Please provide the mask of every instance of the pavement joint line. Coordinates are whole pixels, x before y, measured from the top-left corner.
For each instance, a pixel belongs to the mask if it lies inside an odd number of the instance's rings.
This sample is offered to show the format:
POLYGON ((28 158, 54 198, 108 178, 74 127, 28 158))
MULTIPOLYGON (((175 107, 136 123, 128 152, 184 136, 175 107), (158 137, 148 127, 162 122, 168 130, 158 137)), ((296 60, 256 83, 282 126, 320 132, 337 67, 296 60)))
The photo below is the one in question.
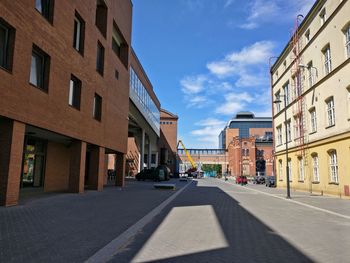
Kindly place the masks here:
MULTIPOLYGON (((311 205, 301 202, 292 199, 288 199, 285 197, 280 196, 273 194, 272 194, 258 190, 245 187, 247 188, 243 188, 245 189, 263 194, 269 196, 286 201, 292 203, 300 205, 306 207, 323 212, 336 216, 349 220, 350 220, 350 216, 345 215, 335 212, 325 209, 321 208, 311 205)), ((226 182, 228 183, 236 187, 236 185, 230 182, 226 182)), ((222 181, 221 183, 223 183, 222 181)))
POLYGON ((117 254, 119 249, 121 248, 133 237, 146 225, 156 216, 171 202, 187 188, 193 182, 192 180, 184 186, 165 200, 159 205, 146 215, 133 225, 131 226, 121 234, 106 245, 85 261, 85 263, 101 263, 108 262, 114 256, 117 254))

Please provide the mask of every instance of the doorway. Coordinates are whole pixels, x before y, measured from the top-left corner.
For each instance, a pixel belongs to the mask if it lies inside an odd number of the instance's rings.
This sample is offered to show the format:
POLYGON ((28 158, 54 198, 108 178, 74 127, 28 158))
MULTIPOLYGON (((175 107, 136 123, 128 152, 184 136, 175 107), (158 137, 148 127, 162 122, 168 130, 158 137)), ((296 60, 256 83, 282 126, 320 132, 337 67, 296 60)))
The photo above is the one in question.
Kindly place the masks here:
POLYGON ((22 167, 21 180, 21 188, 31 187, 34 188, 40 188, 44 186, 45 161, 46 159, 46 148, 47 144, 46 141, 30 137, 26 137, 24 147, 22 167))

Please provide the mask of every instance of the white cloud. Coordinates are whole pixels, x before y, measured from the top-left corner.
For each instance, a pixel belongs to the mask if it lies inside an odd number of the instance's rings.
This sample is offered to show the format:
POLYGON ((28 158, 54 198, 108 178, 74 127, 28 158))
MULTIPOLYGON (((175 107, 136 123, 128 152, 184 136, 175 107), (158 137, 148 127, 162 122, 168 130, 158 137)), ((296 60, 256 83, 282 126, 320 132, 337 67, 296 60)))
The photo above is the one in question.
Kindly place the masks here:
POLYGON ((181 80, 180 83, 182 87, 182 91, 186 94, 192 95, 190 94, 197 94, 201 92, 204 88, 204 84, 206 80, 207 80, 205 76, 201 75, 197 75, 199 76, 194 76, 187 77, 181 80))
POLYGON ((268 76, 267 71, 260 65, 267 65, 269 59, 273 54, 273 50, 275 46, 274 42, 268 41, 260 41, 248 46, 243 48, 239 51, 232 52, 226 56, 221 60, 207 63, 207 67, 210 72, 217 77, 221 79, 227 77, 238 76, 235 85, 239 87, 259 86, 268 81, 268 76))
POLYGON ((209 119, 204 119, 196 123, 195 125, 202 128, 199 128, 191 131, 191 135, 195 136, 197 141, 205 143, 205 147, 212 148, 217 148, 218 146, 218 137, 220 133, 224 128, 226 124, 226 122, 215 118, 207 118, 209 119))
POLYGON ((252 0, 248 5, 249 12, 245 23, 239 25, 240 28, 247 29, 254 29, 266 23, 270 23, 276 21, 290 21, 294 18, 299 14, 303 14, 305 16, 315 2, 315 0, 295 0, 291 1, 279 0, 252 0))
POLYGON ((210 101, 206 96, 202 96, 198 95, 199 96, 190 96, 186 97, 186 98, 188 102, 187 108, 188 107, 202 108, 206 106, 210 101))
POLYGON ((233 116, 236 112, 244 110, 247 106, 250 103, 254 101, 254 95, 252 95, 246 92, 240 93, 234 93, 232 92, 225 95, 225 101, 222 105, 218 106, 215 110, 216 113, 220 114, 233 116))

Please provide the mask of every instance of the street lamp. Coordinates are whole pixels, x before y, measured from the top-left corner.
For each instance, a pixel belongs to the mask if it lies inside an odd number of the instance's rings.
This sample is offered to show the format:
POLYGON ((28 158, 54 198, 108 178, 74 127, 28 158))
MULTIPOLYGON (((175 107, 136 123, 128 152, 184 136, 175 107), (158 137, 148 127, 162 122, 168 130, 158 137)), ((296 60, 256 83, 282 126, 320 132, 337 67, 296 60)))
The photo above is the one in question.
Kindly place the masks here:
POLYGON ((290 183, 289 176, 290 178, 289 172, 288 155, 288 140, 287 123, 287 118, 286 101, 286 95, 279 95, 279 96, 273 103, 278 104, 276 103, 281 103, 280 97, 283 97, 284 99, 284 107, 285 131, 286 145, 285 149, 286 153, 286 171, 287 189, 287 194, 286 198, 289 199, 291 198, 290 193, 290 183))

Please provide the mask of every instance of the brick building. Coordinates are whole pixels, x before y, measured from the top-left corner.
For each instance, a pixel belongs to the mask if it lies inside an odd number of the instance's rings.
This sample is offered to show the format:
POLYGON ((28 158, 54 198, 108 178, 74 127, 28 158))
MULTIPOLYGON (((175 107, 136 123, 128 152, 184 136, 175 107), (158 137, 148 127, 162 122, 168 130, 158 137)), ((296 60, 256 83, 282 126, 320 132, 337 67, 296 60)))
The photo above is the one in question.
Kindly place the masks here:
POLYGON ((66 191, 80 193, 86 188, 101 190, 105 181, 107 163, 105 154, 114 154, 116 159, 117 185, 124 185, 125 155, 127 151, 129 101, 129 74, 132 13, 132 4, 130 0, 71 1, 67 0, 15 1, 5 0, 0 2, 0 146, 0 205, 14 205, 18 203, 20 191, 24 188, 37 188, 46 191, 66 191))
POLYGON ((178 116, 164 109, 161 109, 160 114, 160 138, 159 147, 160 151, 159 164, 166 164, 170 169, 172 173, 175 173, 177 168, 177 128, 178 116))
POLYGON ((258 174, 267 175, 273 175, 273 150, 272 119, 264 117, 255 117, 253 113, 249 112, 239 112, 234 118, 230 120, 225 128, 219 135, 219 142, 220 148, 226 149, 228 162, 227 167, 227 172, 232 175, 237 176, 239 175, 254 176, 258 174))

